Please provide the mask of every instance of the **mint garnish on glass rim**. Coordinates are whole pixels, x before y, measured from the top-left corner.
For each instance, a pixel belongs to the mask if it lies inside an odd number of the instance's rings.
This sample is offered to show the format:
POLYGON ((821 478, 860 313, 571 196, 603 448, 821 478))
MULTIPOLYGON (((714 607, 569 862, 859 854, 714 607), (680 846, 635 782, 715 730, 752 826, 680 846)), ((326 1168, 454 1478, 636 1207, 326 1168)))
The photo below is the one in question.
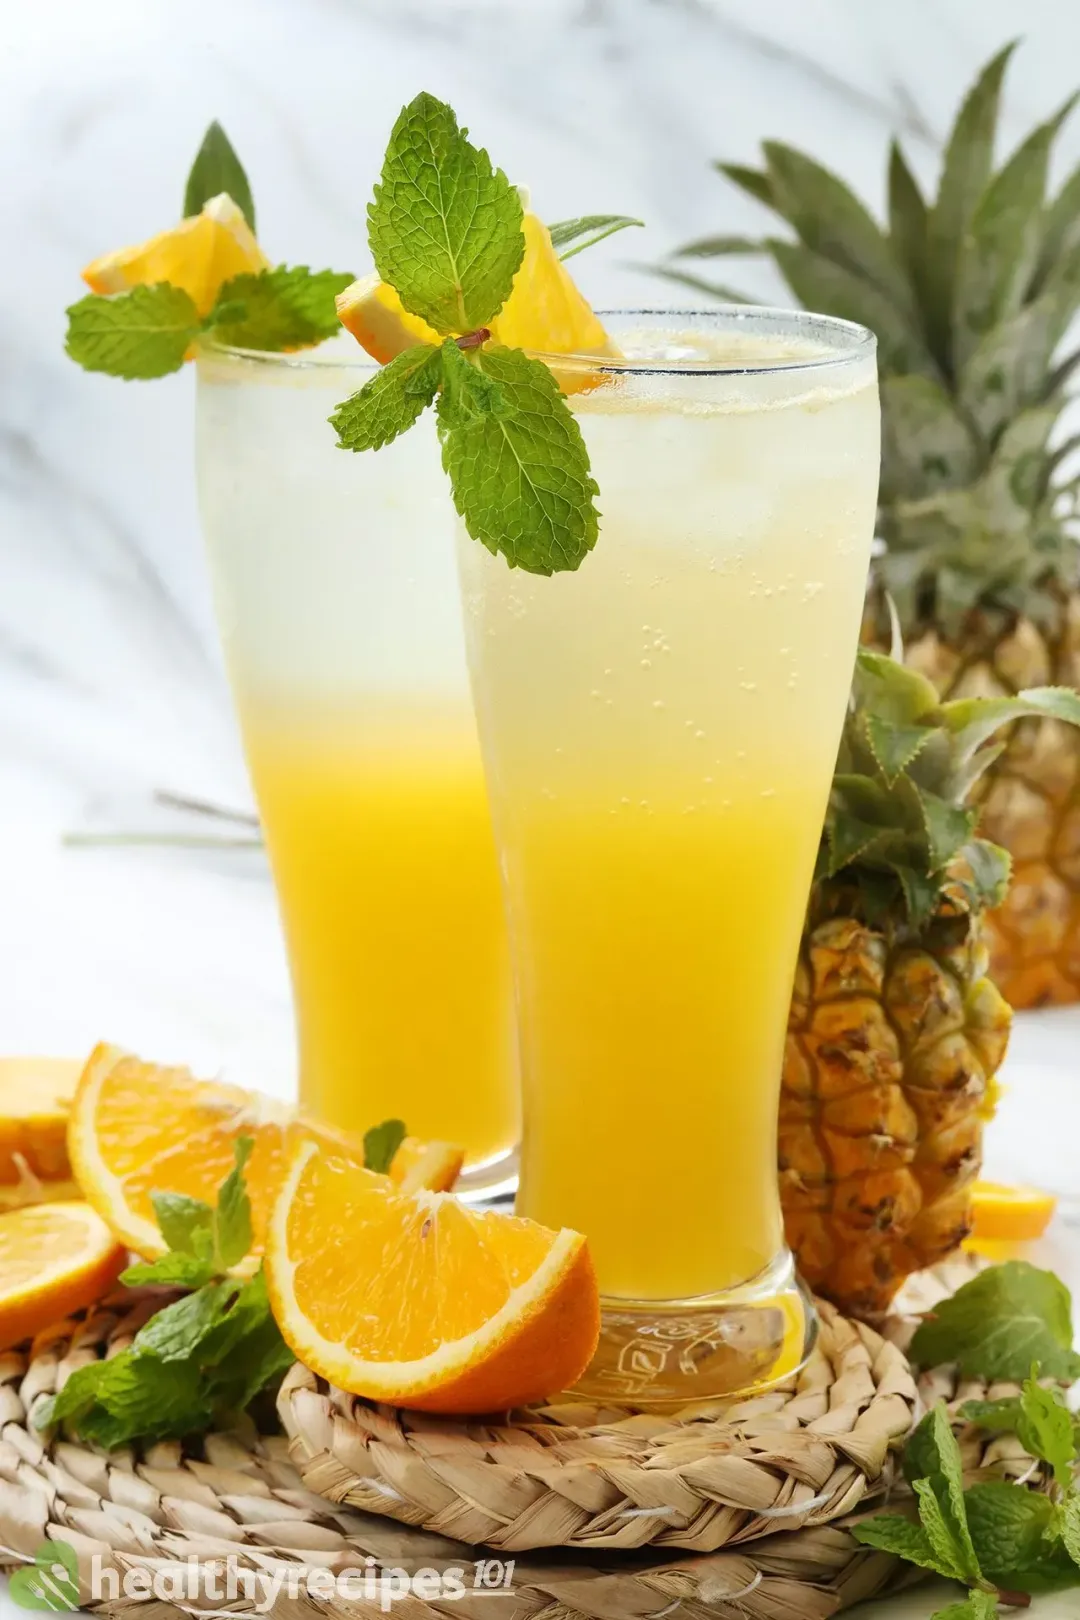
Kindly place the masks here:
MULTIPOLYGON (((353 279, 350 273, 312 272, 307 266, 284 266, 236 275, 221 286, 211 310, 202 317, 188 291, 167 281, 133 286, 128 292, 106 295, 92 293, 69 307, 66 350, 84 369, 102 372, 128 380, 156 378, 180 369, 198 337, 210 333, 226 344, 273 352, 315 345, 340 331, 334 299, 353 279)), ((184 218, 199 214, 207 202, 225 191, 254 231, 255 211, 249 179, 222 126, 215 121, 209 126, 187 180, 184 197, 184 218)))
POLYGON ((444 468, 449 476, 455 505, 470 535, 513 566, 544 575, 577 568, 596 542, 598 528, 597 489, 580 429, 547 365, 517 349, 492 345, 488 326, 508 298, 525 249, 519 193, 483 150, 472 145, 450 107, 424 92, 403 109, 392 130, 380 179, 368 211, 369 243, 379 276, 393 287, 406 310, 422 319, 444 339, 441 345, 419 344, 398 355, 330 416, 342 449, 379 450, 410 428, 434 402, 444 468))

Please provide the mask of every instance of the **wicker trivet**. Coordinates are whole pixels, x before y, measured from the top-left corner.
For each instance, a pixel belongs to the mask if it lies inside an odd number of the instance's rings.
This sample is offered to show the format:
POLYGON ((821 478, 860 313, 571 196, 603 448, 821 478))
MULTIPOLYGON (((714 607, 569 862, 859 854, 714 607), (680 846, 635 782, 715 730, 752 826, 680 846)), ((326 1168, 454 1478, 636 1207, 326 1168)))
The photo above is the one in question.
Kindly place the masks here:
MULTIPOLYGON (((324 1500, 304 1486, 283 1435, 215 1434, 187 1447, 171 1443, 104 1454, 92 1447, 37 1433, 30 1420, 34 1406, 81 1364, 123 1348, 162 1298, 128 1293, 39 1337, 32 1350, 0 1354, 0 1565, 13 1569, 32 1562, 47 1539, 65 1541, 78 1553, 83 1602, 91 1602, 90 1580, 95 1556, 121 1583, 134 1572, 169 1581, 186 1569, 182 1600, 168 1593, 107 1588, 93 1607, 117 1617, 137 1607, 151 1620, 222 1612, 221 1596, 200 1586, 209 1575, 224 1583, 230 1559, 242 1589, 224 1605, 232 1613, 266 1612, 268 1588, 244 1590, 244 1577, 290 1581, 269 1612, 293 1620, 314 1616, 373 1616, 386 1612, 380 1580, 387 1571, 463 1571, 461 1597, 396 1596, 389 1607, 403 1620, 658 1620, 678 1612, 702 1620, 825 1620, 846 1606, 916 1579, 911 1569, 856 1544, 841 1523, 791 1530, 789 1521, 766 1521, 777 1532, 740 1548, 698 1557, 636 1551, 593 1554, 569 1551, 512 1558, 324 1500), (327 1596, 306 1589, 311 1570, 350 1573, 359 1590, 327 1596)), ((1031 1463, 1011 1436, 996 1436, 988 1445, 970 1428, 961 1437, 971 1471, 1030 1475, 1031 1463)), ((926 1384, 927 1397, 967 1398, 988 1392, 972 1383, 961 1390, 937 1373, 926 1384)), ((807 1424, 777 1432, 785 1447, 807 1424)), ((744 1425, 767 1437, 761 1412, 744 1425)), ((870 1494, 861 1468, 864 1508, 870 1494)), ((633 1438, 633 1424, 615 1432, 633 1438)), ((565 1436, 567 1425, 547 1420, 565 1436)), ((531 1478, 530 1457, 520 1471, 531 1478)))
MULTIPOLYGON (((82 1601, 101 1612, 119 1616, 136 1608, 154 1620, 223 1612, 221 1597, 228 1566, 262 1580, 305 1577, 311 1570, 355 1572, 356 1593, 315 1594, 279 1595, 270 1612, 275 1616, 365 1616, 386 1613, 379 1580, 383 1571, 463 1571, 463 1596, 427 1598, 414 1593, 389 1603, 398 1620, 657 1620, 680 1610, 701 1620, 824 1620, 857 1601, 911 1581, 912 1573, 887 1556, 859 1547, 842 1528, 831 1526, 778 1534, 750 1550, 686 1557, 634 1553, 597 1559, 566 1551, 516 1560, 323 1500, 303 1486, 284 1436, 208 1434, 191 1448, 174 1442, 104 1454, 92 1446, 39 1435, 30 1421, 34 1406, 80 1365, 123 1348, 162 1299, 128 1294, 41 1336, 32 1349, 0 1354, 0 1566, 10 1570, 32 1563, 47 1540, 67 1542, 78 1553, 82 1601), (185 1583, 181 1601, 167 1601, 160 1591, 113 1591, 109 1575, 98 1577, 105 1594, 95 1603, 90 1585, 94 1558, 121 1583, 135 1572, 185 1583), (208 1575, 219 1581, 217 1594, 201 1589, 208 1575)), ((248 1592, 238 1573, 239 1592, 224 1605, 231 1614, 265 1612, 267 1587, 248 1592)))

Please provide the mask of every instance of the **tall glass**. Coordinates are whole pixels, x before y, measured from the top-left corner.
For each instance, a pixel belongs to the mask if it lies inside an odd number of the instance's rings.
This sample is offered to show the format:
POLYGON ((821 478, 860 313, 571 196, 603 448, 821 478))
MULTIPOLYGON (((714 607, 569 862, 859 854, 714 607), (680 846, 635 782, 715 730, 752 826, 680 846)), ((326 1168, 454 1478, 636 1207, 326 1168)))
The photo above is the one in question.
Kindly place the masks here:
POLYGON ((704 315, 638 314, 609 321, 627 361, 551 360, 579 419, 600 491, 601 534, 578 571, 546 578, 523 574, 463 536, 458 549, 473 686, 509 912, 523 1071, 524 1121, 519 1213, 588 1234, 605 1305, 602 1342, 584 1391, 639 1401, 683 1401, 747 1388, 791 1371, 806 1355, 814 1328, 784 1245, 776 1172, 778 1089, 794 965, 853 665, 873 529, 880 457, 874 337, 844 322, 769 311, 721 311, 704 315))
POLYGON ((198 470, 200 499, 221 632, 286 935, 298 1026, 301 1102, 310 1114, 358 1132, 387 1117, 401 1117, 415 1135, 461 1142, 468 1150, 469 1186, 486 1189, 507 1178, 518 1133, 518 1094, 510 974, 496 859, 470 697, 455 571, 455 520, 431 418, 376 455, 338 450, 327 417, 374 369, 350 339, 343 340, 290 356, 207 347, 198 361, 198 470))

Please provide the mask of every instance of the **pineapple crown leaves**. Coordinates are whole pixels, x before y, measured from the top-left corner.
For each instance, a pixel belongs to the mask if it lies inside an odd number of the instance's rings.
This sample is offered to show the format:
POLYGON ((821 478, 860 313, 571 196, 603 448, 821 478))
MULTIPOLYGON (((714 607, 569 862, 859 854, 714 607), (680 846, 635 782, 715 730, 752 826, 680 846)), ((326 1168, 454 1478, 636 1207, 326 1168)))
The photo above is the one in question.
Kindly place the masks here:
POLYGON ((1080 300, 1080 167, 1048 201, 1048 168, 1056 137, 1077 101, 1074 95, 1027 136, 996 170, 994 160, 1003 81, 1015 44, 1009 44, 986 65, 965 97, 948 140, 936 197, 925 196, 897 141, 889 149, 887 218, 883 227, 840 178, 807 156, 773 140, 762 143, 763 169, 717 163, 722 174, 788 225, 791 236, 714 235, 686 245, 661 272, 707 289, 703 261, 756 254, 770 255, 796 298, 807 307, 867 325, 877 334, 883 403, 882 529, 889 548, 881 572, 908 630, 936 621, 952 633, 976 604, 1026 612, 1053 624, 1057 612, 1055 584, 1074 586, 1080 566, 1074 535, 1075 482, 1062 482, 1064 449, 1047 443, 1080 356, 1057 354, 1080 300), (1018 470, 1009 435, 1030 417, 1038 418, 1039 436, 1018 470))
POLYGON ((915 929, 930 921, 948 887, 958 888, 972 912, 1000 902, 1010 873, 1006 853, 976 835, 977 811, 965 802, 974 784, 1001 750, 992 740, 1002 726, 1026 717, 1047 717, 1080 726, 1080 696, 1067 689, 1042 687, 1007 698, 966 698, 943 703, 927 678, 882 654, 860 648, 817 869, 819 882, 857 888, 870 922, 902 914, 915 929))

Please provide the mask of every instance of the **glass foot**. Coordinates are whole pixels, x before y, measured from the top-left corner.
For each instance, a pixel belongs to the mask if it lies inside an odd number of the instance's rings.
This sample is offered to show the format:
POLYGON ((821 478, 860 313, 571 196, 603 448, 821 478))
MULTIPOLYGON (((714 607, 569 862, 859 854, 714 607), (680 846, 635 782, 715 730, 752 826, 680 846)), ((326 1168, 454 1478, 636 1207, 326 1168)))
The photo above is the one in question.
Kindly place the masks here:
POLYGON ((485 1203, 503 1204, 514 1199, 518 1186, 519 1156, 518 1149, 514 1147, 487 1160, 464 1167, 454 1186, 454 1194, 467 1204, 485 1203))
POLYGON ((817 1336, 817 1317, 811 1298, 796 1276, 791 1255, 785 1249, 767 1269, 737 1289, 698 1298, 662 1301, 602 1300, 601 1337, 592 1363, 571 1393, 576 1397, 648 1409, 681 1407, 697 1403, 730 1400, 767 1389, 796 1373, 807 1361, 817 1336))

